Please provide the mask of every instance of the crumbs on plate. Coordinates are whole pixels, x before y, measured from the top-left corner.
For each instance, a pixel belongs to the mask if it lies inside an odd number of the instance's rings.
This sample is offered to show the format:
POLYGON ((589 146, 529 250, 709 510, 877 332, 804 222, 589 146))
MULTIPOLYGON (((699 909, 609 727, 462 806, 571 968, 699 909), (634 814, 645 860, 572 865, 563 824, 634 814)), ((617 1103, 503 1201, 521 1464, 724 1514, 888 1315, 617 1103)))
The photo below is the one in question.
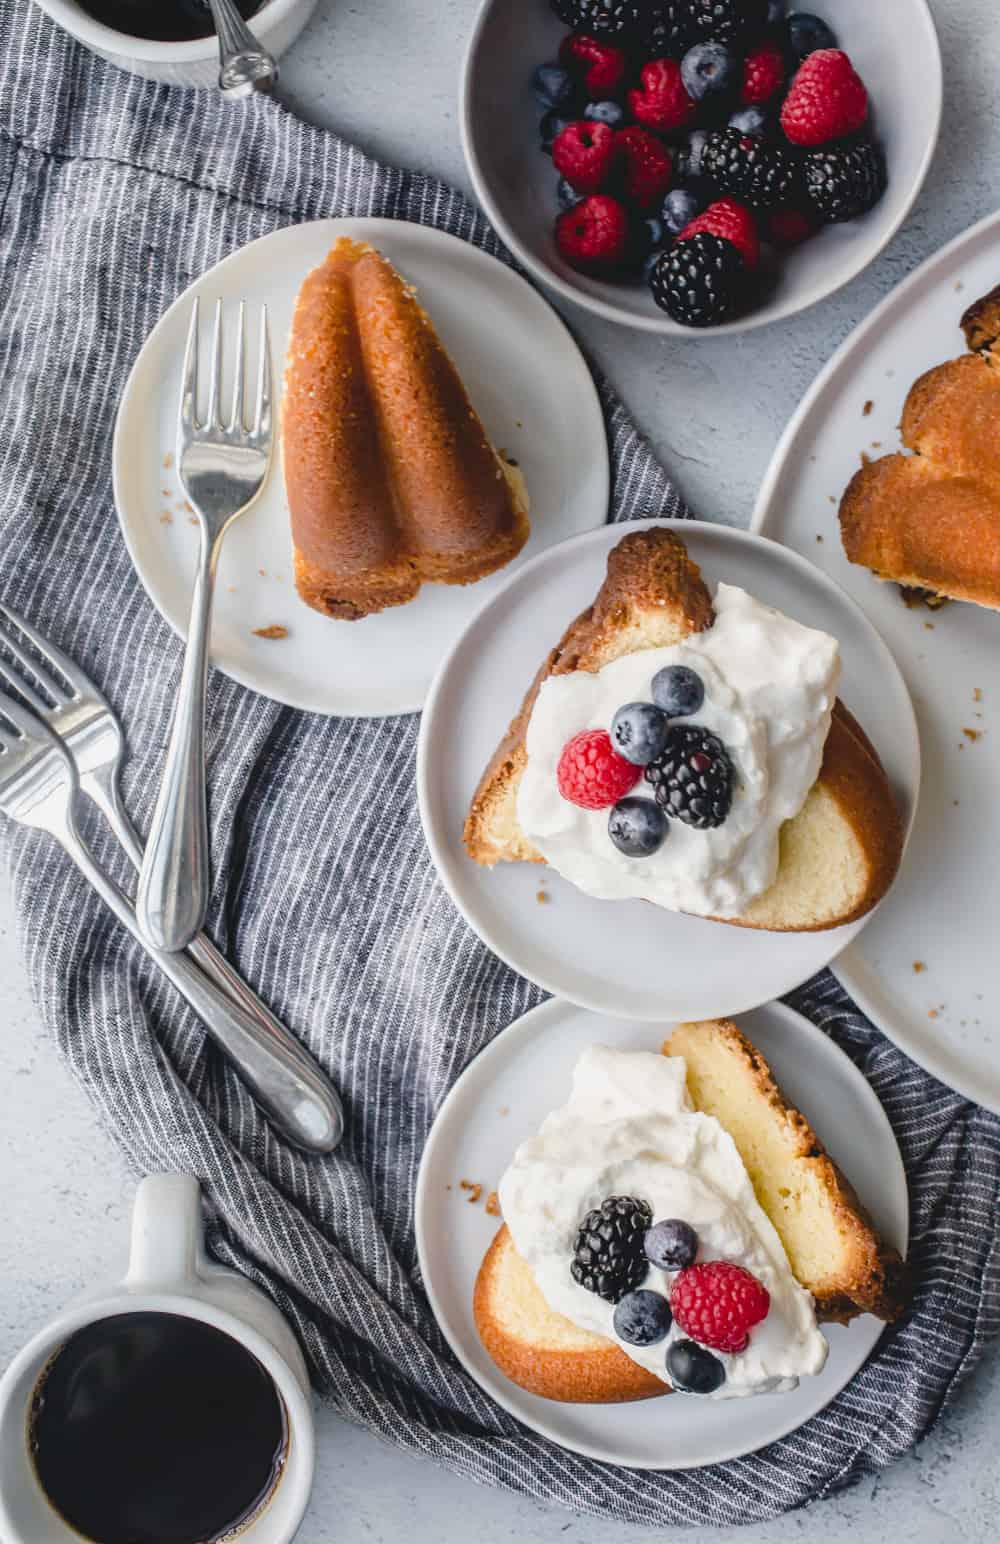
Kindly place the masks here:
POLYGON ((273 624, 271 625, 259 628, 253 630, 254 636, 270 640, 280 640, 289 637, 288 628, 280 624, 273 624))
POLYGON ((468 1193, 467 1198, 469 1204, 477 1204, 481 1198, 483 1187, 482 1183, 472 1182, 463 1178, 460 1182, 460 1189, 468 1193))
POLYGON ((497 1193, 494 1189, 488 1194, 485 1206, 486 1213, 491 1216, 501 1216, 501 1210, 497 1193))

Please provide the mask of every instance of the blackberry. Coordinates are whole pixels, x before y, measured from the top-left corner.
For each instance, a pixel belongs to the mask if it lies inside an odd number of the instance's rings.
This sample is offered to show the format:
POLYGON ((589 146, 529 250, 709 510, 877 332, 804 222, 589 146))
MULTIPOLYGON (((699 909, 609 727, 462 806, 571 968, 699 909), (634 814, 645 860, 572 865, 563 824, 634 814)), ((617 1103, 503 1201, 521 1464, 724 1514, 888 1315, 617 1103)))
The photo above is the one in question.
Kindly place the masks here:
POLYGON ((658 8, 641 0, 551 0, 552 7, 559 19, 575 31, 583 31, 605 41, 624 39, 641 39, 649 27, 651 12, 658 8))
POLYGON ((799 166, 794 154, 781 146, 767 143, 736 128, 726 128, 709 134, 701 159, 701 171, 721 191, 759 208, 769 208, 796 203, 796 193, 799 183, 799 166))
POLYGON ((670 817, 679 819, 696 829, 703 830, 721 826, 729 815, 735 770, 721 741, 704 727, 696 725, 674 725, 669 732, 663 753, 645 769, 645 778, 653 788, 656 800, 670 817))
POLYGON ((662 254, 650 272, 649 285, 655 302, 682 326, 705 327, 721 324, 737 313, 744 302, 747 286, 747 267, 741 255, 731 241, 706 233, 700 233, 676 244, 662 254))
POLYGON ((644 1234, 652 1222, 652 1210, 645 1201, 631 1197, 609 1197, 586 1215, 578 1231, 570 1270, 573 1279, 589 1291, 614 1304, 641 1284, 650 1268, 643 1249, 644 1234))
POLYGON ((659 0, 648 8, 648 13, 641 40, 644 49, 650 58, 674 57, 678 59, 688 50, 690 39, 690 24, 686 0, 659 0))
POLYGON ((851 220, 869 211, 881 199, 886 183, 885 163, 881 151, 869 141, 821 148, 806 155, 804 162, 805 192, 811 206, 824 222, 837 223, 851 220))
POLYGON ((752 31, 755 35, 762 31, 766 23, 768 7, 767 0, 686 0, 686 31, 692 42, 709 40, 726 44, 739 41, 752 31))

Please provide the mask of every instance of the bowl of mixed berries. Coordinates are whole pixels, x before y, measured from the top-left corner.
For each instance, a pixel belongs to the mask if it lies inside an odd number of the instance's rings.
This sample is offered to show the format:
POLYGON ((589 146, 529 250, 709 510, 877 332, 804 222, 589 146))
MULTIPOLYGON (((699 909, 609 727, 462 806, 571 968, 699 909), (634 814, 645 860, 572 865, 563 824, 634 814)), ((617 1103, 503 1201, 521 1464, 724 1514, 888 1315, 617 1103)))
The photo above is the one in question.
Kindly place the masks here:
POLYGON ((463 84, 463 139, 476 194, 514 255, 543 282, 602 316, 657 332, 685 334, 694 329, 740 331, 794 314, 840 288, 871 262, 901 225, 919 192, 937 140, 941 106, 941 57, 926 0, 894 0, 891 6, 872 7, 868 0, 815 0, 816 10, 796 11, 784 0, 486 0, 469 50, 463 84))

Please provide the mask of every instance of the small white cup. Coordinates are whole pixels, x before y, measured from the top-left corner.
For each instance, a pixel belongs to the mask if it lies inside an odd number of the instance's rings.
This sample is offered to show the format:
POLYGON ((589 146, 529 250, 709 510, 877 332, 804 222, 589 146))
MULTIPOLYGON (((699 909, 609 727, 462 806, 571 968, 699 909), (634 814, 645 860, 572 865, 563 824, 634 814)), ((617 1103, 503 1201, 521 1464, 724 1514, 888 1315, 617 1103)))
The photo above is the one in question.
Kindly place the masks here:
MULTIPOLYGON (((214 32, 203 38, 179 41, 164 41, 144 39, 108 27, 89 14, 77 0, 35 0, 54 21, 92 51, 118 67, 147 78, 180 86, 213 87, 217 85, 219 69, 219 50, 214 32)), ((315 9, 317 0, 267 0, 248 23, 255 37, 275 58, 279 58, 296 39, 315 9)))
POLYGON ((149 1176, 139 1185, 134 1210, 128 1271, 122 1282, 93 1291, 62 1312, 19 1353, 0 1380, 0 1540, 12 1544, 81 1544, 80 1535, 61 1520, 43 1493, 28 1449, 28 1426, 32 1394, 45 1365, 70 1336, 84 1326, 113 1315, 138 1312, 162 1312, 196 1319, 219 1329, 243 1345, 269 1372, 283 1400, 288 1420, 288 1447, 282 1475, 265 1507, 239 1534, 240 1544, 287 1544, 294 1536, 308 1504, 314 1470, 314 1430, 308 1371, 293 1333, 275 1306, 264 1294, 233 1271, 211 1264, 204 1255, 200 1191, 197 1179, 184 1173, 149 1176))

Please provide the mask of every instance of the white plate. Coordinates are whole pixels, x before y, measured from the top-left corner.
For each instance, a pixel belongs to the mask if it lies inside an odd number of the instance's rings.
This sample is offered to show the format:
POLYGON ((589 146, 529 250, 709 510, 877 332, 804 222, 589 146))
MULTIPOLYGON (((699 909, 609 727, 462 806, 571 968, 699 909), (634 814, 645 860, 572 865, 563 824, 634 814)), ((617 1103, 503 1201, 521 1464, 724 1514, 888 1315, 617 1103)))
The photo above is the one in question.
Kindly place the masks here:
POLYGON ((819 933, 783 934, 745 930, 676 913, 639 901, 596 901, 546 869, 522 863, 483 869, 468 859, 461 841, 464 816, 480 775, 538 667, 569 621, 591 603, 604 577, 608 552, 628 531, 663 525, 677 530, 713 588, 718 580, 730 581, 805 623, 824 628, 840 640, 844 668, 841 695, 877 745, 909 823, 919 787, 919 749, 913 713, 905 686, 888 650, 855 605, 833 584, 797 555, 745 532, 700 521, 651 521, 604 527, 537 559, 520 570, 480 612, 445 661, 427 699, 418 749, 418 790, 425 833, 440 875, 467 921, 496 954, 537 984, 588 1009, 652 1021, 694 1019, 743 1012, 793 989, 825 965, 856 936, 865 921, 819 933), (548 905, 536 903, 541 888, 551 897, 548 905))
POLYGON ((1000 1113, 1000 1025, 992 1008, 1000 996, 1000 956, 996 936, 1000 891, 996 858, 1000 841, 1000 615, 971 605, 952 604, 933 614, 923 608, 906 609, 895 586, 878 583, 864 568, 848 564, 841 545, 836 506, 864 451, 873 457, 899 449, 898 425, 905 396, 919 373, 964 351, 959 319, 965 308, 1000 281, 1000 216, 994 215, 967 232, 901 283, 847 340, 816 381, 783 435, 763 484, 753 519, 754 528, 808 556, 864 607, 895 656, 911 691, 919 725, 924 767, 923 796, 905 871, 861 940, 837 962, 837 975, 863 1008, 902 1049, 946 1084, 1000 1113), (965 728, 986 732, 974 744, 962 733, 965 728))
MULTIPOLYGON (((279 230, 242 248, 197 280, 169 309, 147 340, 132 370, 119 409, 114 445, 114 490, 123 534, 146 592, 176 632, 186 634, 197 534, 183 508, 176 470, 163 464, 173 453, 181 366, 192 299, 202 296, 205 337, 216 297, 225 301, 231 322, 238 299, 247 299, 254 324, 259 303, 268 304, 278 391, 293 307, 301 282, 341 235, 377 245, 417 288, 495 444, 517 459, 524 471, 531 500, 532 537, 515 563, 606 520, 609 490, 607 441, 597 391, 582 356, 560 319, 526 282, 503 264, 463 241, 422 225, 382 219, 320 220, 279 230)), ((465 587, 428 584, 412 603, 356 622, 335 621, 307 608, 294 591, 289 521, 278 455, 267 488, 257 505, 231 528, 222 553, 214 615, 212 660, 225 674, 281 702, 326 714, 378 716, 419 709, 442 656, 485 598, 501 584, 503 573, 465 587), (254 628, 286 625, 289 637, 278 642, 255 637, 254 628)))
MULTIPOLYGON (((822 1374, 802 1382, 795 1392, 719 1403, 674 1396, 660 1402, 599 1406, 554 1403, 525 1392, 501 1374, 482 1347, 472 1315, 474 1277, 498 1223, 460 1189, 461 1178, 483 1183, 483 1195, 495 1188, 517 1145, 536 1131, 543 1117, 567 1097, 574 1062, 582 1049, 596 1042, 633 1050, 658 1050, 670 1027, 594 1016, 554 999, 529 1013, 497 1037, 467 1068, 441 1107, 424 1149, 415 1202, 416 1237, 424 1286, 439 1325, 459 1361, 487 1393, 529 1427, 565 1447, 600 1460, 645 1469, 682 1469, 738 1458, 786 1435, 825 1407, 860 1368, 881 1336, 881 1322, 862 1315, 849 1326, 825 1326, 831 1352, 822 1374)), ((773 1002, 740 1019, 740 1026, 765 1056, 788 1098, 805 1114, 858 1191, 885 1240, 905 1254, 908 1234, 908 1204, 905 1172, 890 1124, 868 1083, 836 1045, 791 1009, 773 1002)))

